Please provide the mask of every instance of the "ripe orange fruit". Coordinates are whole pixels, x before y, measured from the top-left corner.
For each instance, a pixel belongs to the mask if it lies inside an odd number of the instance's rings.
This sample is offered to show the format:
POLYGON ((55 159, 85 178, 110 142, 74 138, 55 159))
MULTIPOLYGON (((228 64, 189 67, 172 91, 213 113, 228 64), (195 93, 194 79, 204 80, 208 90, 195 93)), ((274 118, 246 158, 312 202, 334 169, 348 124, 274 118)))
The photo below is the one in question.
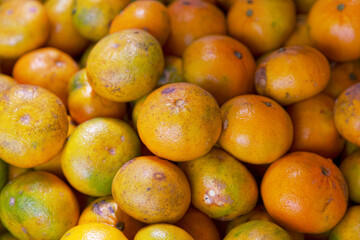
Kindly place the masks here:
POLYGON ((134 240, 157 240, 161 239, 182 240, 194 240, 194 238, 185 231, 182 229, 176 226, 169 224, 155 224, 144 227, 136 234, 134 240))
POLYGON ((288 47, 282 48, 272 53, 259 64, 256 71, 255 80, 255 86, 258 94, 266 96, 271 98, 283 105, 288 105, 314 96, 324 90, 330 78, 330 66, 325 56, 320 52, 314 48, 307 46, 292 46, 288 47))
POLYGON ((136 233, 140 230, 143 225, 144 224, 134 219, 121 210, 115 202, 113 198, 111 196, 99 198, 90 203, 82 212, 79 219, 78 224, 97 223, 101 223, 109 225, 118 229, 123 232, 126 237, 130 239, 133 239, 136 233))
POLYGON ((144 30, 148 32, 153 36, 159 41, 160 45, 164 45, 168 37, 170 30, 170 18, 166 7, 161 3, 157 1, 149 0, 144 1, 136 1, 131 3, 117 15, 111 23, 109 32, 112 33, 127 29, 135 28, 144 30))
POLYGON ((340 166, 340 169, 344 176, 348 184, 349 192, 349 197, 353 202, 360 203, 360 153, 359 151, 349 156, 343 160, 340 166))
POLYGON ((128 161, 140 154, 140 142, 134 130, 126 123, 119 120, 108 118, 95 118, 81 124, 75 129, 65 146, 61 158, 61 163, 64 174, 71 185, 80 192, 84 193, 91 196, 105 196, 111 194, 111 185, 114 177, 120 167, 128 161))
POLYGON ((176 0, 168 6, 168 12, 170 17, 171 25, 170 34, 164 48, 166 53, 173 54, 173 55, 182 56, 187 46, 197 39, 207 35, 222 34, 226 34, 226 21, 224 13, 213 4, 200 0, 176 0))
POLYGON ((90 223, 86 224, 82 224, 72 228, 63 235, 60 240, 115 240, 128 240, 121 231, 113 227, 100 223, 90 223))
POLYGON ((330 80, 323 92, 325 94, 326 94, 335 99, 346 89, 355 84, 360 82, 360 60, 356 60, 358 61, 353 61, 341 63, 335 63, 331 70, 331 75, 330 80))
POLYGON ((47 40, 50 30, 50 25, 46 11, 43 5, 39 1, 31 0, 14 0, 10 1, 2 2, 0 9, 0 58, 9 58, 14 59, 29 51, 42 46, 47 40))
POLYGON ((260 0, 255 1, 251 0, 239 0, 232 5, 227 15, 227 25, 230 35, 237 39, 248 47, 255 56, 259 56, 282 46, 282 45, 290 35, 295 25, 295 20, 296 16, 295 11, 295 6, 292 0, 278 0, 276 1, 260 0))
POLYGON ((317 0, 314 4, 309 13, 308 23, 310 30, 310 36, 313 40, 314 46, 324 53, 329 58, 336 61, 346 61, 355 60, 360 57, 360 48, 358 47, 360 44, 360 2, 351 0, 334 1, 332 0, 317 0))
POLYGON ((345 141, 337 131, 335 126, 333 109, 335 105, 335 101, 327 95, 319 94, 313 97, 296 103, 288 107, 287 110, 292 120, 294 128, 294 137, 291 151, 306 151, 315 153, 328 158, 336 158, 341 152, 344 146, 345 141))
POLYGON ((14 179, 5 186, 0 197, 0 212, 1 220, 4 225, 16 238, 23 239, 59 239, 67 230, 76 225, 79 215, 79 210, 77 201, 72 191, 64 182, 54 175, 40 171, 33 171, 22 175, 14 179))
POLYGON ((358 83, 346 89, 337 99, 335 104, 334 113, 335 124, 338 131, 345 139, 360 146, 360 133, 359 129, 360 119, 360 101, 359 103, 360 95, 360 83, 358 83))
POLYGON ((194 159, 203 155, 210 151, 220 136, 221 128, 221 115, 219 107, 212 95, 205 90, 195 85, 187 83, 172 83, 159 88, 151 93, 146 99, 141 108, 137 122, 138 133, 142 141, 150 151, 160 157, 175 161, 186 161, 194 159))
POLYGON ((247 47, 233 38, 223 35, 209 35, 201 38, 195 41, 187 47, 183 57, 183 62, 184 80, 200 86, 211 93, 220 105, 232 98, 239 95, 250 93, 253 91, 254 83, 255 61, 247 47))
POLYGON ((222 148, 240 160, 246 162, 254 164, 265 164, 270 163, 276 160, 288 151, 292 143, 293 137, 293 126, 290 118, 286 111, 281 106, 271 99, 262 96, 254 95, 243 95, 234 98, 228 101, 221 107, 223 127, 219 142, 222 148))
POLYGON ((13 165, 19 167, 33 167, 48 161, 60 151, 65 141, 68 130, 68 123, 66 110, 59 98, 47 90, 37 86, 21 85, 16 85, 0 93, 0 158, 13 165))
POLYGON ((131 0, 77 0, 73 1, 72 10, 72 20, 75 27, 80 34, 87 39, 94 41, 97 41, 106 36, 109 30, 109 27, 113 19, 131 0))
POLYGON ((172 163, 154 156, 143 156, 131 160, 121 167, 113 180, 112 189, 112 195, 119 208, 137 220, 147 223, 155 223, 164 222, 175 223, 183 217, 189 207, 191 196, 189 183, 181 169, 172 163))
POLYGON ((183 62, 182 58, 175 56, 171 55, 167 55, 164 57, 165 61, 165 65, 163 73, 159 80, 157 84, 158 87, 171 83, 183 82, 183 62))
POLYGON ((13 76, 19 84, 25 84, 36 85, 48 89, 59 97, 65 105, 67 104, 68 90, 68 84, 73 74, 75 74, 79 69, 77 63, 66 53, 56 49, 48 47, 32 51, 20 57, 16 63, 13 70, 13 76))
POLYGON ((353 206, 348 209, 347 212, 344 217, 336 227, 332 229, 329 238, 329 240, 355 239, 359 239, 360 219, 360 207, 358 204, 357 206, 353 206))
POLYGON ((13 86, 17 84, 15 80, 11 77, 4 74, 1 74, 0 72, 0 93, 13 86))
POLYGON ((148 33, 142 30, 136 29, 128 29, 108 35, 99 41, 90 52, 87 62, 86 70, 88 77, 89 83, 98 94, 103 97, 113 101, 125 102, 135 100, 150 92, 154 88, 162 73, 164 66, 164 60, 162 50, 160 45, 156 39, 148 33))
POLYGON ((303 14, 300 14, 296 16, 296 23, 294 31, 293 31, 284 44, 284 46, 288 47, 289 46, 303 45, 312 46, 313 44, 312 40, 310 37, 309 32, 309 28, 307 22, 307 15, 303 14))
POLYGON ((254 220, 255 221, 250 221, 246 223, 241 224, 229 232, 223 240, 255 240, 259 239, 276 240, 291 240, 289 234, 283 229, 274 223, 268 221, 254 220))
POLYGON ((75 121, 79 124, 88 120, 98 117, 106 117, 121 118, 125 115, 126 107, 126 103, 119 102, 115 102, 102 97, 97 94, 93 89, 89 83, 87 75, 85 69, 80 70, 80 71, 73 75, 69 82, 69 87, 68 108, 71 115, 75 121))
POLYGON ((271 165, 266 172, 261 183, 261 193, 266 209, 273 219, 282 226, 292 230, 304 233, 322 233, 331 229, 339 222, 344 215, 347 207, 348 197, 348 191, 346 182, 340 170, 330 159, 326 159, 316 154, 305 152, 295 152, 282 157, 271 165))
POLYGON ((186 213, 175 225, 183 229, 193 237, 194 239, 199 240, 220 240, 220 236, 215 224, 212 219, 211 219, 205 214, 195 208, 191 207, 190 207, 186 213))

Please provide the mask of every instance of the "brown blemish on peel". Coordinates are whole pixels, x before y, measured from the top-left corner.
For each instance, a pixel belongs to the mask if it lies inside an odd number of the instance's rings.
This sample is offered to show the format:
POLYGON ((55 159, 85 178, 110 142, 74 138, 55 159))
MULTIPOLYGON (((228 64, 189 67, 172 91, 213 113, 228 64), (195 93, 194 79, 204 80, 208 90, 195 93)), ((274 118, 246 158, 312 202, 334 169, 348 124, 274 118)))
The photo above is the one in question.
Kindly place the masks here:
POLYGON ((167 94, 175 91, 175 88, 169 87, 171 88, 167 88, 165 89, 160 93, 164 94, 167 94))
POLYGON ((327 206, 333 201, 333 199, 331 196, 325 203, 321 211, 322 212, 324 212, 325 211, 327 206))
POLYGON ((153 175, 156 180, 161 180, 159 181, 166 179, 166 176, 162 173, 161 173, 157 172, 159 173, 154 173, 153 175))
POLYGON ((272 107, 272 106, 271 102, 264 102, 263 100, 262 104, 263 103, 268 107, 272 107))
POLYGON ((123 231, 125 227, 125 223, 123 222, 118 222, 115 227, 121 231, 123 231))
POLYGON ((246 15, 249 17, 251 17, 253 14, 253 10, 250 9, 246 11, 246 15))
POLYGON ((110 155, 114 156, 116 153, 116 152, 115 148, 111 148, 107 151, 111 154, 110 155))
POLYGON ((255 82, 259 89, 264 90, 266 87, 267 82, 266 73, 266 68, 264 67, 259 68, 256 72, 255 77, 255 82))
POLYGON ((328 168, 322 167, 321 168, 322 174, 326 176, 330 176, 330 170, 328 168))
POLYGON ((101 207, 105 204, 109 204, 104 200, 102 200, 102 201, 94 203, 92 207, 92 212, 93 212, 98 215, 102 216, 103 214, 101 207))

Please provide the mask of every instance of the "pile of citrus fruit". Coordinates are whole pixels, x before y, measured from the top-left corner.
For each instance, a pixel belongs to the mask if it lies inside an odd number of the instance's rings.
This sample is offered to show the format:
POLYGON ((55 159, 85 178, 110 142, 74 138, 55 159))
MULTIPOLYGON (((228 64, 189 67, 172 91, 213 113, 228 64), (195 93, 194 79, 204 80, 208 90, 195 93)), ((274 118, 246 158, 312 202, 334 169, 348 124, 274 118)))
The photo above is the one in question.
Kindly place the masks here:
POLYGON ((0 0, 0 240, 284 240, 360 240, 360 0, 46 0, 0 0))

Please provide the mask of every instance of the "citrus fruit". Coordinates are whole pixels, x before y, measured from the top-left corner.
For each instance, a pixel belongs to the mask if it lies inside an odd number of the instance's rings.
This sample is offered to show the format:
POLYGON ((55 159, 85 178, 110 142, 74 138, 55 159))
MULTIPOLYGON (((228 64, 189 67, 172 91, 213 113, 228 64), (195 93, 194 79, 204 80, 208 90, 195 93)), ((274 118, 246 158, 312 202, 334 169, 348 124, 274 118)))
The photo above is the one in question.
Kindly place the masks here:
POLYGON ((356 206, 349 207, 344 217, 337 226, 332 229, 330 233, 329 240, 340 240, 351 239, 355 239, 359 238, 360 234, 360 206, 358 205, 356 206))
POLYGON ((136 235, 134 239, 135 240, 188 240, 194 240, 194 238, 190 236, 187 232, 180 228, 173 225, 167 224, 154 224, 145 227, 140 230, 136 235))
POLYGON ((16 85, 16 81, 11 77, 4 74, 1 74, 0 72, 0 93, 5 90, 15 85, 16 85))
POLYGON ((157 84, 158 87, 171 83, 183 82, 183 62, 182 58, 175 56, 171 55, 167 55, 164 57, 165 61, 165 65, 163 73, 159 80, 157 84))
POLYGON ((348 184, 349 192, 349 197, 353 202, 360 203, 360 173, 359 175, 360 169, 360 153, 359 151, 355 153, 354 153, 343 160, 340 166, 340 169, 344 176, 348 184))
POLYGON ((61 238, 60 240, 114 240, 127 240, 127 239, 121 231, 111 226, 106 225, 101 223, 89 223, 87 224, 82 224, 72 228, 65 233, 61 238))
POLYGON ((313 44, 309 34, 309 28, 307 22, 307 15, 303 14, 300 14, 296 16, 296 23, 294 31, 293 31, 284 44, 284 46, 290 46, 303 45, 312 46, 313 44))

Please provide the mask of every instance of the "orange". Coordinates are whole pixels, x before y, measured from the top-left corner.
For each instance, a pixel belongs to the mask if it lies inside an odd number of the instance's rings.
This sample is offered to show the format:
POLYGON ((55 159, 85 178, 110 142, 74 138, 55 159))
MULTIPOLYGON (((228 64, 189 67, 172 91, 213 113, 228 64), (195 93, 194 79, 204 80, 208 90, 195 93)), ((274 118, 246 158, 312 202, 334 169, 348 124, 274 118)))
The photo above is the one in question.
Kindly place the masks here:
POLYGON ((68 108, 71 115, 74 120, 79 124, 88 120, 98 117, 104 117, 121 118, 125 115, 126 107, 126 103, 118 102, 111 101, 98 95, 93 89, 89 83, 87 75, 85 69, 80 70, 80 71, 73 75, 69 82, 69 89, 68 108))
POLYGON ((64 180, 66 179, 62 170, 61 163, 61 156, 63 152, 63 150, 61 150, 55 156, 45 163, 38 165, 33 168, 35 170, 41 171, 45 171, 51 173, 64 180))
POLYGON ((0 58, 9 58, 14 59, 29 51, 42 46, 47 40, 50 30, 50 25, 46 11, 43 5, 39 1, 31 0, 14 0, 10 1, 7 1, 1 4, 0 11, 0 58))
POLYGON ((225 240, 255 240, 259 239, 274 240, 291 240, 289 234, 283 229, 274 223, 268 221, 254 220, 255 221, 250 221, 246 223, 241 224, 228 233, 224 239, 225 240))
POLYGON ((82 53, 86 47, 89 42, 83 37, 80 34, 76 29, 72 21, 72 7, 74 0, 49 0, 45 2, 45 7, 48 14, 51 25, 51 29, 49 37, 47 41, 46 45, 56 48, 69 54, 69 55, 76 56, 82 53))
POLYGON ((307 46, 291 46, 289 47, 281 48, 271 54, 258 65, 255 76, 255 86, 258 94, 266 96, 271 98, 283 105, 288 105, 314 96, 324 90, 330 79, 330 66, 325 56, 314 48, 307 46))
POLYGON ((167 224, 154 224, 145 227, 138 232, 135 237, 134 240, 194 240, 194 238, 192 237, 186 232, 182 229, 173 225, 167 224))
POLYGON ((139 99, 134 102, 134 105, 132 113, 132 123, 134 128, 137 129, 137 122, 140 111, 148 95, 147 95, 143 96, 143 97, 139 99))
POLYGON ((254 208, 257 201, 258 193, 258 187, 253 177, 243 164, 222 150, 214 147, 209 153, 204 156, 191 161, 185 162, 180 164, 189 181, 192 192, 192 204, 197 208, 212 218, 223 220, 230 220, 240 215, 248 213, 254 208))
POLYGON ((11 77, 4 74, 1 74, 0 72, 0 93, 9 88, 17 84, 15 80, 11 77))
POLYGON ((136 233, 140 230, 143 225, 144 224, 134 219, 121 210, 115 202, 113 198, 111 196, 99 198, 90 203, 82 212, 79 219, 78 224, 97 223, 103 223, 114 227, 122 231, 125 236, 130 239, 133 239, 136 233))
POLYGON ((157 1, 148 0, 144 1, 136 1, 129 4, 121 13, 117 15, 111 23, 109 32, 112 33, 127 29, 135 28, 144 30, 148 32, 153 36, 159 41, 160 45, 164 45, 168 37, 170 30, 170 18, 166 7, 161 3, 157 1))
POLYGON ((60 151, 65 141, 68 130, 68 123, 66 110, 60 99, 46 89, 37 86, 21 85, 16 85, 11 88, 6 90, 0 94, 0 158, 14 166, 26 168, 42 164, 48 161, 60 151))
POLYGON ((63 235, 60 240, 114 240, 127 240, 127 239, 121 231, 113 227, 100 223, 89 223, 87 224, 83 224, 72 228, 63 235))
POLYGON ((7 163, 0 159, 0 192, 3 187, 8 181, 8 173, 9 165, 7 163))
POLYGON ((92 196, 105 196, 111 194, 111 185, 114 177, 119 168, 128 161, 140 154, 140 142, 135 132, 128 124, 123 121, 109 118, 96 118, 81 124, 75 129, 65 146, 61 158, 61 164, 65 177, 74 188, 83 193, 92 196))
POLYGON ((68 129, 67 138, 70 136, 77 126, 77 125, 74 121, 70 115, 68 115, 68 124, 69 128, 68 129))
POLYGON ((341 63, 335 63, 331 70, 331 75, 330 80, 323 92, 324 93, 335 99, 346 89, 355 84, 360 82, 360 60, 356 60, 358 61, 353 61, 341 63))
POLYGON ((302 13, 308 13, 312 6, 316 1, 317 0, 294 0, 296 7, 297 12, 302 13))
POLYGON ((271 165, 266 172, 261 183, 261 193, 265 207, 273 219, 282 226, 298 232, 315 234, 327 231, 334 227, 341 219, 344 215, 347 207, 348 197, 348 190, 346 182, 340 170, 331 160, 322 157, 316 154, 307 152, 295 152, 282 157, 271 165))
POLYGON ((360 152, 358 151, 357 151, 343 160, 340 166, 340 170, 341 170, 348 184, 349 192, 349 197, 353 202, 360 203, 360 152))
POLYGON ((108 35, 98 42, 90 52, 87 62, 86 70, 88 77, 89 83, 98 94, 103 97, 113 101, 125 102, 135 100, 150 92, 154 88, 162 73, 164 66, 164 60, 162 50, 160 45, 156 39, 148 33, 142 30, 136 29, 128 29, 108 35))
POLYGON ((67 230, 76 225, 79 215, 79 210, 77 201, 72 191, 64 182, 54 175, 40 171, 32 171, 15 178, 4 187, 0 196, 0 214, 2 222, 7 229, 17 238, 22 239, 59 239, 67 230))
POLYGON ((334 228, 332 230, 329 237, 329 240, 356 239, 358 239, 360 235, 360 207, 358 204, 357 206, 353 206, 348 209, 347 212, 344 217, 338 225, 334 228))
POLYGON ((73 1, 72 8, 72 20, 75 27, 80 34, 85 38, 93 41, 97 41, 107 35, 111 22, 116 15, 131 1, 129 0, 77 0, 73 1))
POLYGON ((92 49, 95 45, 97 43, 92 42, 94 43, 89 44, 89 45, 82 54, 80 60, 79 59, 79 64, 81 68, 85 68, 87 64, 87 62, 88 56, 92 49))
POLYGON ((344 140, 337 131, 335 126, 333 109, 335 105, 335 101, 327 95, 319 94, 313 97, 296 103, 288 107, 287 110, 292 120, 294 128, 294 135, 293 144, 290 151, 306 151, 315 153, 328 158, 336 158, 341 152, 344 146, 345 142, 344 140))
POLYGON ((257 164, 265 164, 270 163, 276 160, 288 151, 292 143, 293 137, 293 126, 290 118, 286 111, 281 106, 271 99, 262 96, 254 95, 243 95, 234 98, 228 101, 221 107, 223 126, 219 142, 222 148, 240 160, 248 163, 257 164))
POLYGON ((357 145, 360 145, 360 131, 359 127, 360 121, 360 83, 358 83, 346 89, 337 99, 335 104, 334 113, 335 124, 338 131, 345 139, 357 145))
POLYGON ((159 88, 151 93, 146 99, 141 108, 137 122, 137 127, 140 138, 150 151, 160 157, 175 161, 186 161, 194 159, 203 155, 210 151, 220 136, 221 128, 221 115, 219 107, 212 95, 205 90, 195 85, 187 83, 172 83, 159 88))
POLYGON ((40 86, 49 90, 59 97, 65 105, 67 104, 68 90, 68 84, 70 79, 79 69, 77 63, 67 54, 57 49, 48 47, 32 51, 20 57, 16 63, 13 70, 13 76, 19 84, 27 84, 40 86))
POLYGON ((285 47, 290 46, 303 45, 312 46, 313 44, 309 34, 309 28, 307 24, 307 15, 303 14, 300 14, 296 16, 296 23, 294 31, 293 31, 284 44, 285 47))
POLYGON ((17 177, 26 173, 33 170, 31 169, 33 168, 22 168, 11 165, 9 165, 8 170, 8 180, 9 182, 17 177))
POLYGON ((245 45, 230 37, 223 35, 209 35, 201 38, 195 41, 187 47, 183 57, 183 62, 184 80, 200 86, 211 93, 220 105, 232 98, 236 96, 253 92, 254 81, 255 63, 254 59, 252 55, 245 45))
POLYGON ((115 201, 118 205, 120 209, 137 220, 147 223, 155 223, 164 222, 175 223, 183 217, 189 207, 191 195, 189 183, 181 169, 172 163, 154 156, 143 156, 131 160, 121 167, 114 178, 112 186, 112 194, 115 201))
POLYGON ((182 58, 176 56, 170 55, 166 55, 165 57, 164 55, 165 64, 164 71, 157 84, 158 87, 171 83, 183 82, 183 62, 182 58))
POLYGON ((359 16, 360 8, 360 1, 348 0, 335 1, 333 0, 318 0, 313 5, 309 13, 308 23, 310 30, 310 36, 313 40, 314 46, 324 53, 329 58, 336 61, 348 61, 358 59, 360 56, 360 14, 359 16))
POLYGON ((220 34, 226 34, 226 22, 224 13, 213 4, 200 0, 176 0, 167 7, 171 22, 171 28, 169 37, 167 42, 165 45, 165 52, 173 55, 182 56, 187 46, 197 39, 207 35, 220 34))
POLYGON ((261 0, 239 0, 232 5, 227 15, 227 25, 230 35, 237 39, 248 47, 255 56, 259 56, 267 52, 280 47, 286 40, 289 37, 295 26, 295 20, 296 16, 295 11, 295 6, 292 0, 279 0, 275 1, 261 0))
POLYGON ((184 217, 179 220, 175 225, 183 229, 193 237, 194 239, 199 240, 220 240, 220 236, 215 224, 207 215, 196 209, 192 207, 190 207, 184 216, 184 217))
POLYGON ((360 146, 359 146, 348 141, 345 141, 345 145, 341 155, 341 158, 342 160, 346 158, 356 152, 360 150, 360 146))

